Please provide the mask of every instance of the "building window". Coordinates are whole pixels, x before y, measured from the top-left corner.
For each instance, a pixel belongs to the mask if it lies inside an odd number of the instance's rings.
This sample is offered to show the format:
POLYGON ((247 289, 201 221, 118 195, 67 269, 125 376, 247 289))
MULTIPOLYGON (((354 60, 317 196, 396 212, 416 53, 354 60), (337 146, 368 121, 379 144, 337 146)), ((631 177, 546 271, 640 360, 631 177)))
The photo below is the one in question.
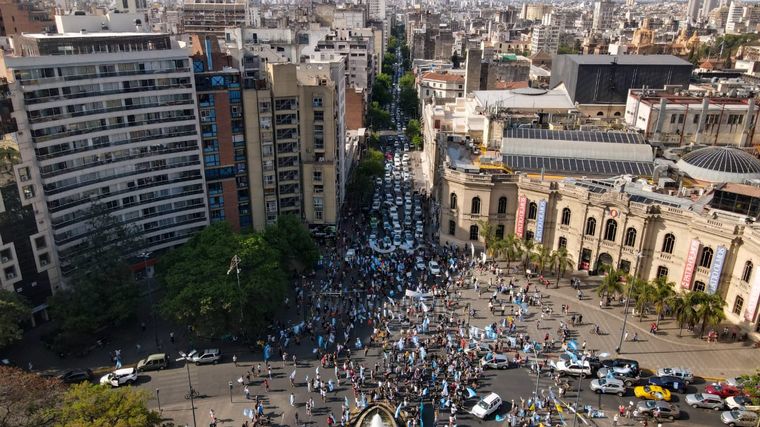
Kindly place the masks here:
POLYGON ((588 218, 587 221, 586 225, 585 234, 589 236, 594 236, 595 234, 596 221, 595 218, 588 218))
POLYGON ((504 214, 506 213, 507 205, 507 198, 505 197, 500 197, 498 201, 498 208, 497 213, 500 214, 504 214))
POLYGON ((501 225, 497 225, 495 235, 497 239, 503 239, 504 237, 505 230, 505 226, 500 224, 501 225))
POLYGON ((669 273, 669 269, 667 267, 663 266, 658 266, 657 271, 657 276, 658 278, 663 277, 667 277, 669 273))
POLYGON ((698 292, 704 292, 706 288, 705 282, 699 281, 694 282, 693 291, 698 292))
POLYGON ((751 277, 753 268, 753 264, 751 261, 747 261, 744 266, 743 272, 742 275, 742 280, 748 283, 751 277))
POLYGON ((455 235, 456 226, 456 222, 453 220, 449 220, 448 229, 449 234, 451 235, 455 235))
POLYGON ((713 250, 709 247, 705 247, 702 249, 702 253, 699 262, 699 267, 709 268, 711 265, 713 257, 713 250))
POLYGON ((535 220, 537 216, 537 206, 535 202, 531 202, 528 207, 528 214, 527 218, 531 220, 535 220))
POLYGON ((663 242, 661 251, 664 253, 672 254, 673 252, 675 240, 674 234, 669 233, 665 235, 663 242))
POLYGON ((451 193, 450 198, 450 209, 457 209, 457 196, 455 193, 451 193))
POLYGON ((318 108, 324 107, 323 106, 323 100, 321 96, 315 96, 312 101, 312 103, 313 107, 318 108))
POLYGON ((606 223, 605 231, 604 235, 604 239, 610 241, 615 241, 617 228, 617 222, 613 219, 608 219, 606 223))
POLYGON ((525 240, 528 241, 533 240, 535 235, 533 231, 527 230, 525 236, 525 240))
POLYGON ((630 273, 631 265, 630 261, 626 260, 620 260, 619 267, 619 269, 625 272, 626 273, 630 273))
POLYGON ((314 121, 324 121, 324 111, 314 111, 314 121))
POLYGON ((736 315, 740 315, 742 310, 744 301, 742 297, 738 295, 735 299, 734 305, 733 306, 732 313, 736 315))
POLYGON ((569 208, 565 207, 567 208, 563 208, 562 212, 561 221, 561 225, 570 225, 571 212, 569 208))
POLYGON ((318 171, 317 170, 313 171, 313 181, 317 182, 321 182, 322 180, 322 171, 318 171))
POLYGON ((561 248, 566 248, 567 246, 567 239, 564 237, 559 237, 558 246, 561 248))
POLYGON ((476 196, 472 199, 471 208, 471 214, 479 214, 480 212, 480 198, 476 196))
POLYGON ((470 228, 469 239, 472 240, 478 240, 479 229, 477 225, 471 225, 470 228))
POLYGON ((631 227, 627 229, 624 244, 624 246, 631 247, 635 245, 636 240, 637 232, 635 228, 631 227))

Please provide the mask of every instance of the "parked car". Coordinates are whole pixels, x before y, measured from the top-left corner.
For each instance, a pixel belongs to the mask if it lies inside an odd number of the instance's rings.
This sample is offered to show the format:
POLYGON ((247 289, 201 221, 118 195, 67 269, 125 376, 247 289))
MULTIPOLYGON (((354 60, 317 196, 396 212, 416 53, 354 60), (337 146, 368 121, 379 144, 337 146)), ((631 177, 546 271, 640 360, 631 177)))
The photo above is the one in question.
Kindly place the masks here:
POLYGON ((671 420, 679 418, 680 414, 680 409, 675 405, 671 403, 663 401, 646 400, 638 402, 638 403, 634 412, 634 416, 641 416, 645 415, 652 416, 656 413, 659 413, 659 417, 671 420))
POLYGON ((630 359, 623 359, 619 358, 615 359, 602 360, 601 363, 603 367, 614 368, 619 371, 624 368, 628 368, 633 375, 636 376, 640 375, 640 369, 638 361, 630 359))
POLYGON ((748 396, 742 395, 737 396, 731 396, 726 398, 725 401, 726 406, 730 409, 744 409, 745 406, 749 404, 751 405, 752 400, 748 396))
POLYGON ((664 388, 674 392, 680 392, 682 393, 686 391, 686 383, 679 378, 671 376, 657 376, 648 378, 648 384, 652 385, 656 385, 664 388))
POLYGON ((742 394, 742 390, 740 388, 736 387, 726 384, 710 384, 705 387, 705 392, 710 394, 714 394, 719 396, 724 399, 728 397, 737 396, 742 394))
POLYGON ((561 375, 587 376, 591 375, 591 369, 590 364, 586 361, 581 362, 580 360, 576 361, 571 361, 561 360, 556 363, 556 368, 557 372, 561 375))
POLYGON ((597 370, 597 378, 614 378, 623 382, 627 387, 631 387, 639 381, 639 377, 635 376, 632 376, 632 372, 629 368, 624 371, 616 371, 615 368, 610 368, 604 367, 597 370))
POLYGON ((657 376, 671 376, 679 378, 684 381, 685 385, 689 385, 694 379, 693 373, 689 369, 683 368, 661 368, 657 370, 657 376))
POLYGON ((73 369, 75 370, 70 370, 58 376, 58 378, 64 383, 68 384, 72 384, 79 383, 92 380, 93 375, 91 369, 73 369))
POLYGON ((164 352, 158 354, 151 354, 146 358, 139 361, 137 365, 137 371, 139 372, 155 370, 162 370, 169 366, 169 360, 164 352))
POLYGON ((206 364, 216 364, 222 359, 222 355, 219 349, 205 349, 200 352, 196 350, 193 350, 189 353, 185 355, 184 353, 180 352, 181 359, 194 363, 197 365, 206 364))
POLYGON ((137 373, 135 368, 123 368, 114 371, 101 377, 99 383, 102 385, 110 385, 113 387, 118 387, 123 385, 135 383, 137 379, 137 373))
POLYGON ((615 394, 622 397, 626 392, 626 387, 624 382, 618 379, 612 378, 599 378, 591 381, 590 386, 591 390, 598 393, 615 394))
POLYGON ((730 411, 726 411, 721 414, 721 421, 725 424, 732 427, 737 426, 749 426, 753 427, 757 425, 758 421, 758 414, 754 412, 745 410, 734 410, 730 411))
POLYGON ((470 412, 475 416, 481 419, 483 419, 497 410, 501 405, 502 401, 499 395, 495 393, 490 393, 479 401, 472 409, 470 412))
POLYGON ((483 368, 500 369, 508 369, 516 367, 516 364, 510 360, 508 356, 503 354, 487 353, 480 361, 480 363, 483 368))
POLYGON ((650 400, 659 400, 670 401, 671 397, 670 391, 659 386, 651 385, 644 386, 639 386, 634 388, 634 395, 639 398, 650 400))
POLYGON ((685 399, 686 403, 694 408, 706 408, 716 410, 720 410, 724 408, 724 403, 722 399, 718 396, 713 394, 703 393, 696 393, 692 394, 686 394, 685 399))

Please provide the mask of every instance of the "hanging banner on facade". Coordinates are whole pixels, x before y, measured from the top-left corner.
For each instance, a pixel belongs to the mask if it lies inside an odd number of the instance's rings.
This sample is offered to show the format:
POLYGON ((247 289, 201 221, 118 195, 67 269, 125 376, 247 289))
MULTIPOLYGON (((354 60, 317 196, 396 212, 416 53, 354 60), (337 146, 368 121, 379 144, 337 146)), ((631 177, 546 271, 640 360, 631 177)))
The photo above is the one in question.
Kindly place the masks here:
POLYGON ((760 273, 756 272, 752 285, 748 299, 748 304, 745 311, 745 321, 752 322, 755 316, 758 303, 760 299, 760 273))
POLYGON ((518 209, 516 216, 515 233, 518 238, 523 238, 524 232, 524 225, 526 210, 527 203, 527 199, 524 195, 519 197, 518 209))
POLYGON ((711 267, 709 279, 707 287, 707 292, 710 294, 714 294, 718 288, 723 267, 727 253, 727 248, 724 246, 718 246, 711 267))
POLYGON ((546 211, 547 201, 545 200, 541 200, 538 206, 538 210, 536 222, 536 230, 534 238, 535 242, 542 242, 544 228, 544 224, 546 211))
POLYGON ((681 284, 682 288, 686 289, 690 289, 694 271, 696 264, 697 256, 700 246, 700 241, 694 238, 691 242, 689 251, 687 255, 686 261, 682 277, 681 284))

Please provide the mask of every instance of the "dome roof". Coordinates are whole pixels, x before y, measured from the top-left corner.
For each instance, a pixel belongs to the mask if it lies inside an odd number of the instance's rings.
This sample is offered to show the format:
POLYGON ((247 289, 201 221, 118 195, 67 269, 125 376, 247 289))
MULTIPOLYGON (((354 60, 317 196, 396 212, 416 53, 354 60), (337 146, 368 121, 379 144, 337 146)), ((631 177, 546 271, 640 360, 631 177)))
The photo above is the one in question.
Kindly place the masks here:
POLYGON ((700 181, 741 183, 748 179, 760 179, 760 161, 752 155, 740 149, 729 147, 707 147, 692 151, 683 156, 677 163, 677 167, 691 177, 700 181))

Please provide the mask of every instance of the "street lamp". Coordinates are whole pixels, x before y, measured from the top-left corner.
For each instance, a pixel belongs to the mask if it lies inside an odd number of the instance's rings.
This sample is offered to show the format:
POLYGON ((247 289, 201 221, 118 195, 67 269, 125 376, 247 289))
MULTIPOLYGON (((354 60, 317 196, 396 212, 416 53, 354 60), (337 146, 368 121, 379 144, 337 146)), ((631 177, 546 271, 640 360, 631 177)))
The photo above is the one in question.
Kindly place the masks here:
POLYGON ((240 283, 240 275, 239 277, 240 269, 240 264, 241 260, 238 255, 234 255, 231 260, 230 266, 227 272, 228 276, 233 269, 234 269, 236 273, 238 292, 239 290, 239 296, 240 304, 239 302, 240 311, 241 327, 241 331, 244 332, 243 326, 244 324, 243 298, 242 289, 240 283))
POLYGON ((157 387, 155 390, 158 405, 159 413, 163 412, 162 411, 160 402, 160 398, 159 393, 160 391, 157 387))
POLYGON ((151 317, 154 335, 154 339, 156 348, 160 350, 160 347, 158 337, 154 303, 153 298, 153 282, 148 276, 148 267, 147 262, 153 253, 149 251, 145 251, 141 252, 139 256, 143 259, 143 268, 145 279, 148 283, 149 287, 148 291, 151 317))
POLYGON ((630 298, 634 283, 632 282, 638 279, 638 274, 639 268, 643 254, 640 250, 637 254, 637 259, 633 277, 631 279, 631 283, 628 284, 628 290, 625 303, 624 312, 624 322, 621 331, 620 335, 619 344, 616 349, 616 353, 621 354, 622 352, 622 345, 627 324, 628 310, 630 298))
POLYGON ((584 374, 580 372, 578 379, 578 386, 575 404, 575 415, 573 421, 573 427, 576 427, 577 423, 578 416, 580 395, 581 389, 581 384, 583 377, 584 379, 584 374))
POLYGON ((232 381, 229 381, 228 384, 229 389, 230 403, 233 403, 232 397, 233 383, 232 381))
POLYGON ((196 421, 196 417, 194 403, 194 392, 191 381, 189 365, 189 361, 186 361, 186 365, 187 375, 189 390, 189 395, 191 403, 191 407, 193 419, 193 427, 197 427, 196 421))

